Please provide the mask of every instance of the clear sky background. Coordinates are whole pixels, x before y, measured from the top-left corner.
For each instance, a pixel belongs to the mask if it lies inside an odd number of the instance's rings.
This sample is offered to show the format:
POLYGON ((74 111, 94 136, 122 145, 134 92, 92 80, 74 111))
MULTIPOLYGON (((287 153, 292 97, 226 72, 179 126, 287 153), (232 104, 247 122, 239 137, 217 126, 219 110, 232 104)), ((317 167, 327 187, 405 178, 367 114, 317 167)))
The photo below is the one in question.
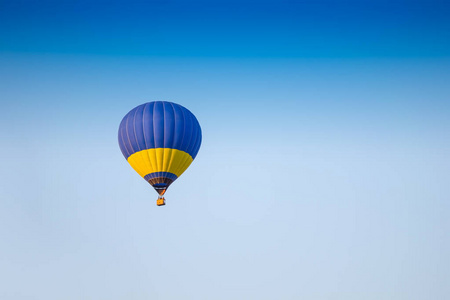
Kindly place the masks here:
POLYGON ((0 1, 0 299, 109 299, 174 299, 358 299, 450 299, 450 5, 443 1, 162 1, 140 2, 82 1, 0 1), (203 144, 193 165, 168 189, 166 207, 155 207, 156 193, 124 160, 117 143, 117 130, 122 117, 135 106, 153 100, 169 100, 185 106, 196 115, 203 129, 203 144))

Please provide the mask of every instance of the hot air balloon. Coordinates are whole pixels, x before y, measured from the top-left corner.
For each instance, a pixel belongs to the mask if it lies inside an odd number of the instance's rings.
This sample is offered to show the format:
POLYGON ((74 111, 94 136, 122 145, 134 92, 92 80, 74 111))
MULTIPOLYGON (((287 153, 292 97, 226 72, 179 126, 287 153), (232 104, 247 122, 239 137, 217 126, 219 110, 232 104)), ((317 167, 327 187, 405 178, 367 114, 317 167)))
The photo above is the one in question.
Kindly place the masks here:
POLYGON ((120 148, 125 158, 135 171, 148 182, 150 183, 159 195, 157 202, 158 206, 165 205, 165 200, 163 196, 168 188, 189 166, 195 158, 200 148, 202 137, 201 128, 197 119, 188 109, 175 103, 163 101, 156 101, 140 105, 131 110, 122 120, 118 132, 118 139, 120 148))

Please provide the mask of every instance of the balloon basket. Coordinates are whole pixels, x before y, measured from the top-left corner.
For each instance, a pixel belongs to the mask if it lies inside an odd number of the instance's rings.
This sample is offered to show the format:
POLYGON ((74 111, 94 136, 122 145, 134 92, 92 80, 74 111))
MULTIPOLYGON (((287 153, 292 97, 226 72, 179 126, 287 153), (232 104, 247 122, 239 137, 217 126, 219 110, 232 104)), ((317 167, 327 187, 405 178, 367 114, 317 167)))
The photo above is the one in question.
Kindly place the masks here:
POLYGON ((165 200, 165 198, 163 197, 159 197, 157 200, 156 204, 158 205, 156 206, 162 206, 166 205, 165 200))

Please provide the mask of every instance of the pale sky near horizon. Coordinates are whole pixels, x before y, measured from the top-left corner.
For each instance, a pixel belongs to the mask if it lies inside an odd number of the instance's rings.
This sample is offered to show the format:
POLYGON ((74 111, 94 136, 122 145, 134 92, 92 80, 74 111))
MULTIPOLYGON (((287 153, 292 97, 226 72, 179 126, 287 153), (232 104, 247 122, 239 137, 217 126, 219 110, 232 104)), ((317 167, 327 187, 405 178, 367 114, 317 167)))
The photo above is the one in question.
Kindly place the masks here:
POLYGON ((346 2, 340 6, 331 2, 253 1, 184 4, 178 1, 123 4, 101 2, 43 1, 40 7, 26 1, 0 4, 0 146, 0 299, 138 299, 356 299, 446 299, 450 297, 450 184, 450 50, 448 5, 442 1, 346 2), (117 143, 117 130, 122 117, 135 106, 153 100, 169 100, 183 105, 194 113, 202 126, 203 143, 195 162, 168 190, 166 207, 155 207, 157 194, 125 161, 117 143))

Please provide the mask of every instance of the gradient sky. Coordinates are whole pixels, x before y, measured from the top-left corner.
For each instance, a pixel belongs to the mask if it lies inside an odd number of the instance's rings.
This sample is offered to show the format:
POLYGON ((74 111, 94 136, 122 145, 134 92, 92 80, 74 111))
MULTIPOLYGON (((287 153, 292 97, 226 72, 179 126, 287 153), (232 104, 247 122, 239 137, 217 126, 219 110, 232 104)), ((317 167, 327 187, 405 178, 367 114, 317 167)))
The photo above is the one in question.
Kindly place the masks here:
POLYGON ((0 224, 0 299, 106 299, 161 299, 259 299, 396 299, 450 299, 450 5, 443 1, 160 1, 131 2, 89 1, 0 1, 0 224), (175 101, 193 111, 203 129, 203 144, 193 165, 168 189, 166 207, 156 207, 157 193, 126 164, 117 143, 117 130, 122 117, 135 106, 153 100, 175 101))

